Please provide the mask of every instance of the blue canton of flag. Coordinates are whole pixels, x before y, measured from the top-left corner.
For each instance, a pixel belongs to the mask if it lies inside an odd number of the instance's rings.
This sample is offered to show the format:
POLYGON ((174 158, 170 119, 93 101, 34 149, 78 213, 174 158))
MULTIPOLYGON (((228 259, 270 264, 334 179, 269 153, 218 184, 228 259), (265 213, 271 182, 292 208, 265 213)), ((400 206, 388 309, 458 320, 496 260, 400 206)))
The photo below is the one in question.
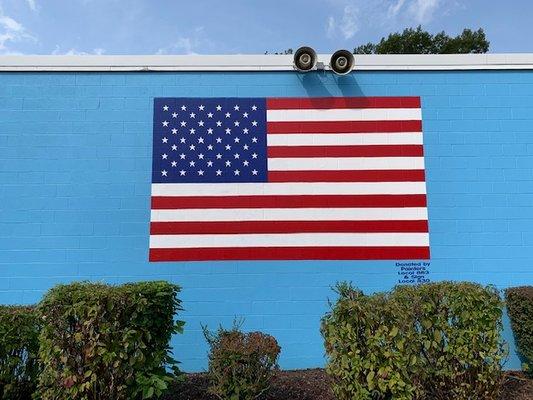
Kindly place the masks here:
POLYGON ((267 182, 266 100, 254 98, 155 98, 154 104, 153 183, 196 183, 267 182))

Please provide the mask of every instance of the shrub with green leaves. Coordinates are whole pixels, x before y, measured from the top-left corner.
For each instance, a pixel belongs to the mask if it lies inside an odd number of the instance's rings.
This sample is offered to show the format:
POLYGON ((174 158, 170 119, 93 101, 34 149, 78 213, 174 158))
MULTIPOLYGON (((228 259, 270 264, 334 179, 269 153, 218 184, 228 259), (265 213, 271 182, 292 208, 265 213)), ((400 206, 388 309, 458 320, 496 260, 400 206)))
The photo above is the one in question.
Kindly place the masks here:
POLYGON ((181 303, 177 296, 180 290, 178 286, 162 281, 126 284, 121 286, 111 286, 102 284, 78 283, 57 286, 49 291, 38 308, 43 325, 40 337, 40 355, 43 365, 38 387, 42 400, 95 400, 99 399, 130 400, 155 397, 161 394, 179 373, 169 343, 172 335, 181 332, 183 323, 174 321, 175 314, 181 310, 181 303))
POLYGON ((40 324, 34 307, 24 306, 0 306, 0 398, 14 400, 30 400, 35 389, 40 368, 38 360, 39 341, 38 343, 40 324))
POLYGON ((269 389, 269 385, 274 370, 278 368, 277 361, 281 349, 274 337, 260 332, 242 333, 236 323, 230 331, 220 328, 215 332, 210 332, 204 326, 204 335, 210 347, 208 373, 210 382, 209 391, 222 400, 255 400, 269 389))
POLYGON ((506 295, 507 309, 511 321, 511 325, 517 345, 519 355, 521 359, 524 372, 528 375, 533 378, 533 286, 526 286, 522 287, 517 287, 506 289, 506 295))
POLYGON ((339 400, 357 399, 362 400, 386 399, 409 400, 427 399, 436 400, 489 400, 498 398, 502 381, 502 363, 506 353, 501 340, 502 320, 502 302, 496 289, 471 283, 442 282, 415 286, 399 286, 388 293, 380 293, 368 296, 346 283, 336 286, 340 297, 323 319, 321 328, 328 357, 327 371, 333 379, 333 390, 339 400))

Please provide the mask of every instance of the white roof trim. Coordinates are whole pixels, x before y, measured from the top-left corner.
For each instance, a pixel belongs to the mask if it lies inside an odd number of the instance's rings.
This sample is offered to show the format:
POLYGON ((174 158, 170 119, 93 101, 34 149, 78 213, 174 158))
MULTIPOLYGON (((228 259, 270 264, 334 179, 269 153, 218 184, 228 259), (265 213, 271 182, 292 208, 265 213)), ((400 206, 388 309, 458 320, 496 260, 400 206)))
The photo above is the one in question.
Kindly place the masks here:
MULTIPOLYGON (((100 55, 68 56, 38 56, 0 56, 0 71, 289 71, 293 70, 292 55, 183 55, 117 56, 100 55)), ((533 69, 533 53, 523 54, 477 54, 455 55, 355 55, 355 70, 393 70, 397 71, 406 70, 488 70, 533 69)), ((330 54, 319 54, 318 61, 324 63, 328 69, 330 54)))

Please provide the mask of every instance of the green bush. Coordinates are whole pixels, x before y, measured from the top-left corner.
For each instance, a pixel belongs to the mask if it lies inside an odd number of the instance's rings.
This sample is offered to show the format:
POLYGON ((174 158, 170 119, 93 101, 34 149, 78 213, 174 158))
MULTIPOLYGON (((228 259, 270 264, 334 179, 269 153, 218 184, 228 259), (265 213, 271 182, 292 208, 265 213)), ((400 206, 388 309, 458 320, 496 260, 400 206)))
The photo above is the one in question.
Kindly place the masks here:
POLYGON ((30 400, 35 389, 39 370, 38 356, 39 344, 38 340, 39 332, 39 320, 34 307, 14 306, 0 306, 0 398, 14 400, 30 400))
POLYGON ((526 374, 533 378, 533 286, 520 287, 510 288, 506 290, 506 299, 508 312, 511 322, 512 329, 515 337, 519 355, 523 363, 523 369, 526 374))
POLYGON ((491 287, 483 287, 477 284, 443 282, 413 286, 399 286, 390 292, 367 296, 347 284, 337 285, 339 298, 322 320, 322 332, 328 357, 327 371, 333 379, 333 390, 339 400, 393 399, 398 400, 428 399, 435 400, 486 400, 498 398, 502 379, 501 362, 506 355, 500 338, 501 326, 502 303, 498 291, 491 287))
POLYGON ((159 396, 179 372, 172 357, 169 344, 172 334, 181 332, 183 323, 174 321, 175 313, 181 310, 181 303, 177 298, 180 288, 167 282, 144 282, 119 286, 110 286, 102 284, 79 283, 57 286, 49 291, 38 308, 43 324, 40 339, 40 355, 43 365, 38 387, 42 400, 95 400, 100 399, 129 400, 159 396), (169 367, 174 373, 168 372, 169 367))
POLYGON ((208 373, 210 382, 209 391, 223 400, 252 400, 257 398, 269 389, 269 383, 274 370, 277 369, 277 361, 281 349, 274 337, 260 332, 242 333, 237 324, 230 331, 222 328, 212 334, 204 326, 204 334, 210 347, 209 360, 209 369, 208 373))

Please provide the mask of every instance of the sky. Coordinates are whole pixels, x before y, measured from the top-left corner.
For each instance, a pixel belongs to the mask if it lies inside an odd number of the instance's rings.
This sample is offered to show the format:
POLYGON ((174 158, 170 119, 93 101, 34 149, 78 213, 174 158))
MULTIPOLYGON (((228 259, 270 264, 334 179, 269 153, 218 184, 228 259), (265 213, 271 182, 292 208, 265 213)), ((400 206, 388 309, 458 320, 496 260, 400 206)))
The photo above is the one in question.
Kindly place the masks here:
POLYGON ((350 49, 370 41, 376 41, 390 33, 420 25, 431 32, 445 31, 452 36, 460 33, 464 28, 485 29, 492 53, 533 52, 533 1, 528 0, 260 0, 37 0, 0 0, 0 54, 108 54, 260 54, 308 45, 325 54, 341 48, 350 49))

